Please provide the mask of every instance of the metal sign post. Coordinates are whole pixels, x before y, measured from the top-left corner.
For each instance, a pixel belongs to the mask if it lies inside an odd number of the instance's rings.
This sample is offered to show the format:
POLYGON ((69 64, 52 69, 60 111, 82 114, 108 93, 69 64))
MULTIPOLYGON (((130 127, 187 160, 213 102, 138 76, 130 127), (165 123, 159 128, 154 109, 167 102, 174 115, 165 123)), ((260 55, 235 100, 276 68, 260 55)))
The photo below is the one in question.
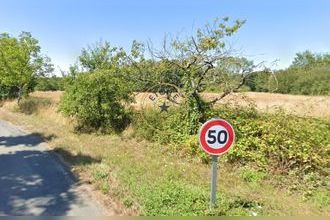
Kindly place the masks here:
POLYGON ((214 208, 216 203, 216 199, 217 181, 217 168, 218 156, 216 155, 212 155, 212 159, 211 174, 211 197, 210 204, 211 208, 214 208))
POLYGON ((218 159, 219 155, 223 154, 230 150, 234 142, 235 137, 235 133, 233 128, 230 123, 222 119, 216 118, 218 119, 212 119, 204 123, 200 129, 199 136, 199 141, 202 148, 205 152, 212 155, 211 178, 211 191, 210 204, 211 208, 214 208, 216 204, 217 179, 217 167, 218 159))

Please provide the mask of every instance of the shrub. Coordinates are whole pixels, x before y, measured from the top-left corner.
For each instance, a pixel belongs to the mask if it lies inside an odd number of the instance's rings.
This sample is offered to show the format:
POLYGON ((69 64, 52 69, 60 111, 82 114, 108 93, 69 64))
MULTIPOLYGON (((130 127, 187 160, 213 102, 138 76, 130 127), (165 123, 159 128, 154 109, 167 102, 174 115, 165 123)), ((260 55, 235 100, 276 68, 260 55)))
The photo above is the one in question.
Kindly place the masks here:
POLYGON ((0 100, 10 99, 12 98, 16 98, 18 94, 18 90, 17 87, 13 86, 7 86, 0 84, 0 100))
MULTIPOLYGON (((325 167, 329 167, 329 160, 328 155, 330 144, 330 139, 329 135, 330 125, 329 121, 325 119, 301 118, 296 116, 288 115, 281 111, 274 113, 258 113, 253 106, 247 108, 239 107, 235 107, 221 106, 219 109, 211 110, 207 113, 207 118, 219 117, 227 120, 234 126, 236 137, 234 147, 224 156, 227 162, 250 166, 262 171, 284 174, 289 174, 290 171, 298 171, 299 175, 305 175, 314 171, 321 175, 326 175, 328 172, 325 167)), ((144 120, 138 118, 134 126, 137 134, 150 140, 162 143, 170 144, 176 148, 191 155, 197 155, 204 161, 208 162, 210 157, 204 154, 199 147, 198 139, 197 135, 185 135, 182 131, 182 125, 180 117, 180 113, 181 109, 171 110, 168 114, 162 114, 156 111, 150 111, 144 114, 144 120)))
POLYGON ((142 112, 136 112, 134 119, 135 130, 138 135, 143 137, 148 140, 158 142, 163 144, 172 142, 176 143, 180 143, 185 140, 190 136, 184 133, 184 129, 185 125, 182 117, 185 117, 181 113, 181 109, 172 109, 167 113, 162 113, 154 109, 150 108, 145 110, 142 112))
POLYGON ((37 112, 40 108, 48 106, 52 105, 51 104, 51 100, 46 98, 34 97, 28 97, 23 99, 22 99, 18 105, 18 111, 22 113, 28 114, 32 114, 37 112))
POLYGON ((226 156, 229 161, 234 162, 236 161, 245 164, 252 163, 258 167, 272 172, 288 174, 290 170, 298 170, 301 175, 316 171, 321 174, 325 173, 324 167, 328 167, 329 161, 327 156, 330 145, 330 141, 328 133, 330 129, 330 125, 329 121, 310 118, 303 118, 287 114, 281 111, 273 114, 263 113, 253 113, 253 110, 237 109, 233 111, 223 109, 211 112, 210 117, 219 115, 230 121, 234 126, 236 134, 236 142, 234 147, 226 156))
POLYGON ((77 129, 84 131, 94 131, 99 130, 102 132, 112 132, 110 131, 118 132, 122 131, 130 122, 130 111, 125 108, 125 104, 133 99, 131 97, 132 92, 128 83, 123 81, 119 75, 109 71, 98 71, 96 72, 81 74, 73 82, 71 86, 69 86, 65 92, 60 104, 60 110, 67 116, 71 116, 78 120, 78 124, 77 129))

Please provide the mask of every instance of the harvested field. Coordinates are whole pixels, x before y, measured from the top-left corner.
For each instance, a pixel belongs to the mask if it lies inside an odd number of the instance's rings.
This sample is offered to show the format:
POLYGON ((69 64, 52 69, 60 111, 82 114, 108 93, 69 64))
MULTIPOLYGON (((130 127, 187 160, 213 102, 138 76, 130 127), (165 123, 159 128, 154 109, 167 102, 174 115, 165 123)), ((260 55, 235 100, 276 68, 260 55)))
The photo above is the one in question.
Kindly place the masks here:
MULTIPOLYGON (((287 112, 290 113, 302 116, 323 117, 330 117, 330 96, 311 96, 293 95, 270 93, 263 93, 247 92, 245 93, 235 93, 228 96, 223 99, 218 103, 226 103, 242 105, 255 104, 257 108, 262 111, 269 111, 271 112, 281 108, 287 112)), ((145 105, 152 105, 152 101, 148 98, 153 93, 137 93, 136 96, 136 103, 133 104, 134 108, 138 109, 145 105)), ((49 98, 56 103, 59 102, 61 95, 64 93, 60 91, 52 92, 38 92, 40 91, 32 93, 32 96, 39 97, 49 98)), ((215 93, 204 93, 203 95, 208 101, 214 98, 219 94, 215 93)))
MULTIPOLYGON (((325 117, 330 117, 330 96, 311 96, 293 95, 270 93, 263 93, 247 92, 245 93, 233 94, 226 97, 221 103, 232 103, 242 105, 246 105, 250 103, 254 103, 259 110, 270 112, 274 111, 281 108, 287 112, 290 113, 302 116, 325 117)), ((208 93, 204 95, 209 99, 215 98, 217 94, 212 93, 208 93)))

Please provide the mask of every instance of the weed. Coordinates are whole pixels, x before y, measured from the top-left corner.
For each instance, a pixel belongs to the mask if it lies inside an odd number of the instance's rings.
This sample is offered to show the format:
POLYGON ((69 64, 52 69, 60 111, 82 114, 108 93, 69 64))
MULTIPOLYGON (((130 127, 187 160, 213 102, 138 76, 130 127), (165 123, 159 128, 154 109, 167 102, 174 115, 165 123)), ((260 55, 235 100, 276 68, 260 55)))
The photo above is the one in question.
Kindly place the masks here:
POLYGON ((320 189, 322 190, 317 190, 316 193, 315 191, 311 197, 312 202, 313 201, 321 207, 329 207, 330 205, 330 194, 329 190, 324 190, 320 189))
POLYGON ((49 106, 51 105, 51 101, 47 98, 39 98, 33 97, 29 97, 21 100, 18 106, 18 108, 17 110, 22 113, 28 114, 32 114, 37 112, 38 110, 39 109, 43 107, 49 106))
POLYGON ((243 167, 245 168, 241 169, 240 176, 245 182, 252 183, 257 183, 261 181, 261 180, 265 178, 266 174, 263 172, 258 171, 252 168, 247 167, 243 167))

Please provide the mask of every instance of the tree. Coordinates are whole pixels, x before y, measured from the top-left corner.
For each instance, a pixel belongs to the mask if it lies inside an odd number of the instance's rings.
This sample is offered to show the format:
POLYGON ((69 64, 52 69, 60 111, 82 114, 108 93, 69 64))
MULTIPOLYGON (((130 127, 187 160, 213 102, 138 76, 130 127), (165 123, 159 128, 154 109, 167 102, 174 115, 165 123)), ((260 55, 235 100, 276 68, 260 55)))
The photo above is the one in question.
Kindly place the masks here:
MULTIPOLYGON (((216 63, 216 67, 207 75, 207 81, 209 81, 207 86, 211 86, 213 88, 218 88, 216 91, 226 92, 226 94, 234 91, 238 91, 237 84, 240 87, 247 83, 240 84, 243 74, 245 78, 246 73, 252 73, 254 69, 254 65, 253 61, 251 61, 243 57, 227 57, 216 63)), ((248 79, 244 79, 245 83, 248 79)))
POLYGON ((36 80, 36 85, 34 89, 38 91, 51 91, 64 90, 64 86, 65 76, 63 77, 59 77, 55 75, 54 76, 48 77, 38 77, 36 80))
POLYGON ((328 86, 330 81, 330 54, 319 54, 313 53, 309 51, 305 51, 300 53, 297 53, 291 66, 284 70, 277 71, 275 74, 278 81, 278 88, 277 92, 284 93, 298 94, 309 95, 328 95, 330 91, 330 87, 328 86))
POLYGON ((307 50, 301 53, 297 53, 292 63, 291 67, 306 67, 316 63, 318 59, 318 57, 317 55, 312 53, 311 51, 307 50))
POLYGON ((125 76, 127 65, 127 57, 126 53, 122 48, 110 47, 110 43, 97 43, 96 46, 83 49, 82 53, 79 57, 79 64, 71 66, 68 78, 66 79, 65 92, 61 99, 60 110, 67 116, 75 117, 78 122, 78 129, 82 129, 85 131, 118 132, 122 131, 126 127, 130 121, 130 112, 126 104, 133 101, 132 95, 133 91, 132 81, 128 81, 125 76))
MULTIPOLYGON (((204 121, 206 116, 205 113, 211 106, 232 92, 236 91, 243 85, 248 74, 252 72, 257 66, 243 58, 235 58, 233 49, 226 44, 226 39, 234 34, 241 28, 245 21, 237 20, 231 23, 228 17, 221 19, 216 19, 213 24, 208 24, 203 28, 198 29, 195 35, 184 38, 178 38, 171 39, 165 38, 161 49, 155 49, 150 42, 148 45, 149 56, 155 61, 161 62, 175 69, 172 73, 179 75, 180 82, 172 86, 179 88, 179 92, 184 99, 183 105, 185 110, 184 120, 187 122, 187 133, 192 134, 196 133, 200 123, 204 121), (215 82, 222 82, 220 85, 228 84, 223 89, 223 93, 213 100, 206 102, 201 98, 200 93, 206 90, 206 85, 212 80, 215 82), (235 75, 236 78, 234 82, 228 82, 223 71, 226 68, 226 74, 235 75)), ((140 67, 143 71, 149 71, 140 67)))
POLYGON ((82 69, 83 71, 88 72, 105 69, 110 69, 112 65, 116 65, 121 56, 120 51, 124 53, 123 48, 111 47, 110 43, 106 41, 104 42, 100 41, 92 45, 90 45, 86 48, 82 49, 81 55, 79 57, 79 65, 82 69))
POLYGON ((6 95, 11 96, 18 97, 18 102, 20 101, 23 95, 27 95, 33 88, 33 82, 35 78, 39 76, 43 76, 48 73, 53 71, 53 66, 50 62, 50 58, 40 55, 40 47, 37 40, 28 32, 22 32, 18 38, 11 37, 8 33, 4 33, 0 35, 0 85, 10 88, 11 93, 15 93, 6 95))

